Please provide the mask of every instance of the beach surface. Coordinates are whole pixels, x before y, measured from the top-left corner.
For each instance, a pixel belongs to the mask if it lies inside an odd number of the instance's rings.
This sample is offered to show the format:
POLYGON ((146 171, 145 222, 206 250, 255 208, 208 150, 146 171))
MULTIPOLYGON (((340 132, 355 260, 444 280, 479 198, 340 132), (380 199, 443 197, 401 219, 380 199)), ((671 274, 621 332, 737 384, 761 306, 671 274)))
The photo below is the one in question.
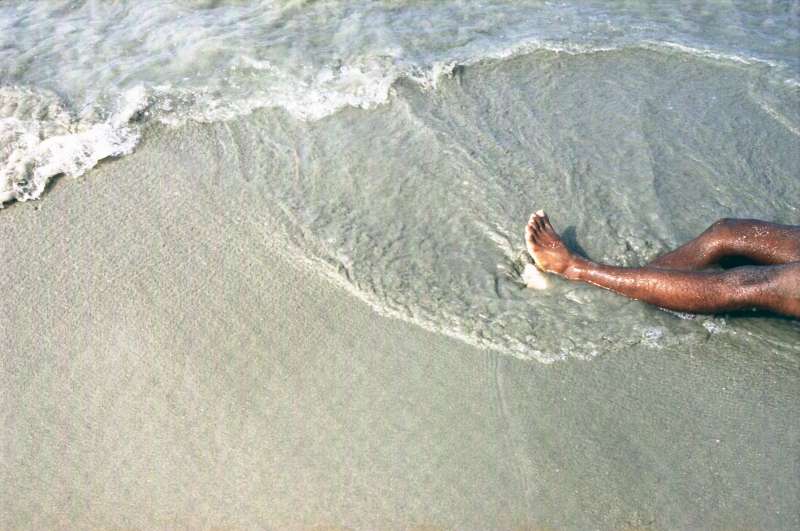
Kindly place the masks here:
POLYGON ((800 2, 477 1, 118 0, 114 2, 0 2, 0 410, 0 529, 675 529, 800 529, 800 322, 755 312, 710 316, 667 312, 586 284, 533 275, 522 234, 530 213, 543 208, 570 247, 593 260, 623 266, 642 265, 694 237, 720 218, 751 218, 800 225, 800 2))
POLYGON ((187 124, 177 129, 154 125, 133 154, 102 164, 82 179, 58 179, 38 203, 17 203, 0 212, 3 278, 1 404, 0 529, 150 528, 571 529, 794 528, 800 525, 800 404, 797 399, 800 364, 792 339, 797 324, 763 317, 727 325, 745 336, 751 328, 773 327, 784 341, 762 342, 758 350, 737 335, 708 331, 704 341, 662 342, 652 331, 611 353, 547 364, 475 345, 381 313, 306 258, 294 256, 270 196, 214 176, 219 159, 212 125, 187 124))

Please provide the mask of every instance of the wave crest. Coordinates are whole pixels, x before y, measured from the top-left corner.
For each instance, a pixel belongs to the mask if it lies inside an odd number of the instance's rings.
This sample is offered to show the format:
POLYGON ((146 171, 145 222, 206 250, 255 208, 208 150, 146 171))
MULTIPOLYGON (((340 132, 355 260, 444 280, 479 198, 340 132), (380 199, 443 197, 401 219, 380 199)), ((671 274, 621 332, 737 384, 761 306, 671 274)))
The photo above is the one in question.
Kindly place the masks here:
MULTIPOLYGON (((454 76, 461 69, 486 61, 504 61, 543 51, 573 55, 614 52, 641 49, 662 53, 680 53, 707 60, 760 66, 782 71, 781 65, 765 60, 722 53, 664 41, 646 41, 633 44, 598 46, 524 38, 510 46, 487 49, 476 55, 455 50, 449 58, 424 64, 415 64, 390 55, 366 56, 326 65, 304 79, 285 73, 269 62, 241 56, 233 65, 239 76, 264 76, 264 82, 245 90, 224 91, 207 87, 188 88, 169 84, 150 86, 140 85, 109 94, 105 93, 78 116, 52 91, 16 86, 0 87, 0 204, 13 200, 25 201, 39 198, 51 177, 61 174, 73 177, 81 176, 103 159, 125 155, 133 151, 140 138, 142 122, 151 118, 168 125, 178 126, 188 121, 215 122, 231 120, 264 108, 281 108, 297 120, 318 121, 347 107, 371 109, 390 100, 394 84, 400 79, 408 79, 427 89, 435 90, 443 78, 454 76)), ((791 77, 786 83, 797 83, 791 77)))
POLYGON ((44 190, 49 180, 56 175, 79 176, 95 166, 101 159, 128 154, 133 150, 139 139, 139 130, 130 121, 147 106, 146 92, 141 87, 127 91, 118 98, 113 112, 107 113, 105 119, 75 117, 57 95, 52 92, 21 87, 0 87, 0 173, 0 204, 12 200, 25 201, 38 198, 44 190))

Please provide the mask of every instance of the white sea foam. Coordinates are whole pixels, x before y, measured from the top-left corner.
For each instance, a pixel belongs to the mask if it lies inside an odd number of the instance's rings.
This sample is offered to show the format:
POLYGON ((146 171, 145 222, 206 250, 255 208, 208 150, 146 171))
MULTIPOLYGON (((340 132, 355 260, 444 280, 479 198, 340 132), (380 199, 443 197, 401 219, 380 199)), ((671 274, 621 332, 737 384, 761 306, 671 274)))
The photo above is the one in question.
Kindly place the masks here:
POLYGON ((754 64, 759 63, 771 66, 778 66, 775 62, 764 59, 760 59, 753 57, 746 57, 731 53, 723 53, 705 48, 698 48, 675 42, 663 41, 651 41, 649 40, 642 43, 646 46, 660 49, 665 48, 673 49, 688 54, 717 60, 734 62, 744 64, 754 64))
MULTIPOLYGON (((0 113, 0 202, 14 198, 23 200, 38 197, 52 174, 80 175, 102 159, 131 152, 140 133, 138 124, 125 121, 146 108, 141 117, 178 125, 190 120, 209 122, 232 119, 262 108, 280 107, 299 120, 319 120, 347 107, 371 109, 388 101, 398 78, 410 78, 426 88, 436 89, 444 77, 453 75, 458 65, 472 65, 485 60, 503 60, 541 50, 572 54, 598 53, 642 46, 751 65, 755 63, 791 73, 797 62, 791 45, 765 35, 758 21, 766 16, 772 27, 793 23, 792 14, 778 7, 751 11, 747 6, 718 10, 698 21, 691 12, 636 3, 572 2, 559 3, 479 1, 466 4, 443 2, 421 5, 413 3, 337 2, 293 3, 271 2, 199 4, 145 0, 108 3, 80 2, 65 6, 35 1, 0 5, 0 85, 3 91, 0 113)), ((794 74, 786 83, 796 83, 794 74)))
MULTIPOLYGON (((80 176, 105 158, 128 154, 135 148, 140 134, 138 125, 130 122, 147 109, 146 115, 166 124, 179 125, 187 121, 212 122, 230 120, 264 108, 280 107, 299 120, 319 120, 346 107, 369 109, 387 102, 391 95, 393 85, 400 77, 406 77, 429 89, 436 89, 443 77, 452 75, 458 65, 470 66, 481 61, 509 59, 542 50, 572 54, 604 53, 621 48, 554 43, 531 39, 475 56, 435 62, 429 65, 398 64, 392 57, 360 58, 352 63, 323 68, 304 81, 281 74, 269 62, 246 58, 240 61, 251 68, 272 72, 275 82, 262 90, 227 94, 208 88, 189 89, 164 84, 145 89, 142 84, 104 98, 113 102, 113 107, 105 108, 98 102, 88 114, 91 118, 76 117, 60 97, 49 91, 13 86, 0 88, 0 189, 0 203, 15 199, 23 201, 38 198, 53 175, 80 176)), ((650 48, 663 47, 698 56, 750 64, 757 61, 669 43, 645 43, 650 48)))
MULTIPOLYGON (((516 227, 532 196, 546 195, 577 212, 600 212, 614 204, 625 220, 609 227, 640 224, 627 198, 641 198, 656 220, 661 203, 648 198, 656 186, 666 205, 682 203, 669 195, 684 172, 674 174, 668 187, 654 171, 670 172, 672 163, 650 147, 660 145, 702 160, 705 168, 731 158, 710 145, 699 152, 670 140, 690 133, 709 139, 708 131, 675 109, 679 132, 657 114, 662 97, 639 82, 654 73, 647 61, 668 64, 693 85, 682 93, 683 82, 670 91, 677 101, 687 93, 713 95, 718 73, 762 80, 767 94, 762 109, 793 132, 798 128, 781 77, 792 69, 791 57, 783 63, 762 41, 750 46, 731 45, 722 23, 706 41, 668 22, 637 24, 582 3, 549 6, 499 2, 402 4, 317 2, 311 3, 218 3, 198 11, 188 3, 122 2, 76 3, 57 11, 47 1, 19 4, 31 22, 21 31, 8 21, 8 6, 0 3, 0 99, 0 200, 37 198, 54 174, 80 175, 103 159, 133 151, 147 120, 178 126, 188 121, 213 122, 231 120, 263 108, 281 109, 236 124, 235 147, 246 153, 231 170, 272 179, 261 191, 272 193, 296 242, 285 245, 289 255, 351 292, 377 311, 474 345, 523 359, 548 363, 569 358, 585 359, 637 345, 659 348, 686 340, 706 341, 710 326, 655 313, 581 285, 569 285, 554 277, 546 280, 551 289, 534 293, 523 286, 543 287, 543 276, 516 256, 523 243, 516 227), (331 116, 345 108, 376 109, 397 94, 409 96, 408 105, 377 112, 349 113, 346 121, 331 116), (268 164, 259 147, 265 139, 287 149, 268 164), (400 80, 409 80, 434 93, 420 99, 400 80), (580 158, 592 159, 595 170, 573 166, 580 158), (612 186, 603 185, 603 175, 623 174, 612 186), (399 239, 390 225, 395 217, 403 231, 399 239), (631 330, 628 322, 645 320, 647 327, 631 330), (614 93, 594 90, 598 78, 614 93), (625 175, 649 175, 653 182, 629 179, 625 175), (330 195, 355 188, 369 193, 330 195), (605 194, 624 182, 625 193, 605 194), (586 141, 573 150, 572 134, 586 141), (647 139, 653 128, 663 137, 647 139)), ((718 204, 730 204, 724 183, 707 187, 701 178, 696 185, 718 204)), ((608 256, 629 259, 641 254, 634 240, 622 234, 632 257, 618 251, 608 256)), ((727 109, 736 109, 736 94, 719 94, 727 109)), ((773 191, 763 187, 764 204, 771 204, 773 191)), ((209 128, 187 128, 186 137, 209 128)))
POLYGON ((39 198, 51 177, 61 174, 72 177, 80 176, 105 158, 127 154, 133 150, 139 138, 138 130, 130 123, 132 117, 146 106, 147 99, 142 88, 132 89, 123 94, 117 110, 100 122, 82 120, 74 117, 54 93, 15 87, 0 87, 0 183, 0 203, 14 199, 22 201, 39 198))
POLYGON ((525 264, 521 277, 526 286, 532 289, 543 290, 549 288, 549 283, 543 273, 533 264, 525 264))

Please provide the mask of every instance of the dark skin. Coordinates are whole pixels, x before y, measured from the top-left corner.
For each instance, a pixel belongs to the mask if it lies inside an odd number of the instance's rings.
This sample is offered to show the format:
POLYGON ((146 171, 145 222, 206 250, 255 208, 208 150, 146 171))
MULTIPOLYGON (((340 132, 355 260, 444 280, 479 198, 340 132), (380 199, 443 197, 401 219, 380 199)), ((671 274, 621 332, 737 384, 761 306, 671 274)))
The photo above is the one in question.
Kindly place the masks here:
POLYGON ((800 226, 781 225, 758 220, 726 219, 718 221, 695 239, 639 268, 625 268, 596 263, 574 253, 564 244, 542 210, 531 216, 525 231, 528 250, 539 268, 571 280, 587 282, 613 291, 630 298, 640 300, 671 310, 695 313, 713 313, 756 308, 800 319, 800 226), (703 270, 728 257, 740 257, 759 265, 737 267, 726 270, 703 270))

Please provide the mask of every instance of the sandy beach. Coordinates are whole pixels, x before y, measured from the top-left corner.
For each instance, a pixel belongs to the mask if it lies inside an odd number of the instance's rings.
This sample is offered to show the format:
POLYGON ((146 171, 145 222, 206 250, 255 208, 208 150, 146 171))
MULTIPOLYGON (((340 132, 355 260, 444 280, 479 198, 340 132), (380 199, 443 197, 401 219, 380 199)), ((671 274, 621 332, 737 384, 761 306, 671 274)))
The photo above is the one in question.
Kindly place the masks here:
POLYGON ((216 178, 210 126, 190 124, 181 128, 154 127, 132 155, 102 164, 83 178, 58 180, 39 202, 14 204, 0 212, 3 308, 0 317, 4 348, 0 385, 3 425, 0 458, 0 529, 197 529, 201 528, 498 529, 621 529, 734 528, 785 529, 799 526, 800 362, 789 345, 766 344, 756 353, 721 335, 709 334, 707 342, 656 348, 632 347, 587 361, 574 359, 548 364, 506 357, 374 312, 369 306, 289 254, 267 197, 216 178))
POLYGON ((661 530, 800 529, 800 321, 749 309, 712 315, 668 311, 633 299, 691 312, 758 304, 792 293, 793 268, 721 271, 719 248, 766 262, 791 261, 790 229, 755 222, 745 239, 737 229, 667 265, 679 269, 709 266, 717 275, 621 270, 647 265, 713 227, 742 227, 733 217, 800 226, 800 59, 797 2, 506 1, 116 0, 112 2, 30 0, 0 3, 0 502, 0 530, 85 529, 190 530, 661 530), (554 227, 547 240, 524 241, 525 223, 542 208, 554 227), (571 263, 595 271, 576 282, 534 268, 531 253, 545 269, 565 272, 571 263), (546 264, 536 245, 588 258, 546 264), (589 282, 626 292, 629 299, 589 282))

